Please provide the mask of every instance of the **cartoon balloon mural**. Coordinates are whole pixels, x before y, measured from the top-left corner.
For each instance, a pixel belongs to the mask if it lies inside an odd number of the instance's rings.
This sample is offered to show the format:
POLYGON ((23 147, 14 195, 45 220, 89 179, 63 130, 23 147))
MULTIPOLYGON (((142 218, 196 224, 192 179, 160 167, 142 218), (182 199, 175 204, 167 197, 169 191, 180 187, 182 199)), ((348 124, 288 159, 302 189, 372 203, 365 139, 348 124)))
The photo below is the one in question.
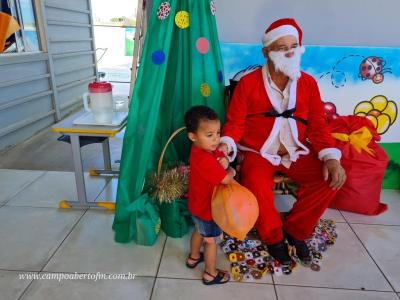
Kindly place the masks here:
POLYGON ((369 119, 374 125, 377 131, 377 133, 381 135, 388 131, 388 130, 394 123, 397 117, 397 106, 395 102, 387 99, 384 95, 375 95, 371 100, 367 101, 363 101, 357 104, 354 110, 354 115, 359 116, 363 116, 369 119))
POLYGON ((337 114, 337 110, 335 104, 331 102, 323 102, 323 108, 325 115, 325 116, 328 121, 329 122, 336 119, 339 115, 337 114))

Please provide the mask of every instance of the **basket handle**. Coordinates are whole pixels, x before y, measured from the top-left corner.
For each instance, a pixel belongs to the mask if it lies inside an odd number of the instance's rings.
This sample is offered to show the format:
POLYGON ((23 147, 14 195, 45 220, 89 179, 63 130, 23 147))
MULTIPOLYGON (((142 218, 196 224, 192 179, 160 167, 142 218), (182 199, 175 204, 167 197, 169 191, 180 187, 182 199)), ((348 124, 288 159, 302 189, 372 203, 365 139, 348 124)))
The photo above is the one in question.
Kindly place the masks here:
POLYGON ((167 148, 169 144, 177 134, 178 134, 182 131, 186 129, 186 127, 181 127, 174 131, 170 137, 169 138, 164 147, 162 151, 158 162, 157 173, 157 178, 159 178, 161 171, 162 164, 165 153, 167 148))

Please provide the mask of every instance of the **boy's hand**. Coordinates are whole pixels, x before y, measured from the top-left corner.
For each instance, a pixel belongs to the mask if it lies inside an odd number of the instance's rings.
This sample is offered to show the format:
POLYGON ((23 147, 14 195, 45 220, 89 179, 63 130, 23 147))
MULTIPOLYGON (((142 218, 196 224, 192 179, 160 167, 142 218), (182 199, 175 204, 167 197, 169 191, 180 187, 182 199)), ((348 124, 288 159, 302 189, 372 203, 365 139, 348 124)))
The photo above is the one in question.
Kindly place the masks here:
POLYGON ((227 170, 227 174, 221 182, 223 184, 228 184, 232 182, 233 181, 236 174, 236 172, 232 167, 228 167, 230 168, 227 170))
POLYGON ((229 165, 229 160, 225 157, 220 157, 218 158, 217 159, 217 160, 221 165, 224 169, 227 169, 229 165))
POLYGON ((232 175, 232 180, 234 176, 235 177, 237 172, 236 171, 234 168, 230 167, 228 171, 228 173, 232 175))

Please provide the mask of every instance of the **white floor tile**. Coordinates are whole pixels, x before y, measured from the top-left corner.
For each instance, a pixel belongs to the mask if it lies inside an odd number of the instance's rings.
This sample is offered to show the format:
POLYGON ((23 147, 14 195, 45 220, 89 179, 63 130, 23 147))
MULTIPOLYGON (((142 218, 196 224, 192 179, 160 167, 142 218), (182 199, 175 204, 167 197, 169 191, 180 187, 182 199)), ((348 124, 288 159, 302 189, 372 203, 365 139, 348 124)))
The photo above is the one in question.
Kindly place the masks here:
POLYGON ((390 226, 368 225, 359 225, 351 224, 357 235, 368 250, 385 275, 394 287, 397 292, 400 292, 400 239, 400 226, 390 226))
POLYGON ((79 218, 83 213, 83 211, 73 211, 63 212, 56 209, 44 208, 18 207, 2 206, 0 210, 0 268, 12 270, 40 271, 41 269, 70 231, 79 218))
POLYGON ((368 291, 346 290, 337 289, 315 288, 305 287, 285 286, 277 285, 276 287, 278 298, 280 300, 291 300, 295 299, 300 300, 321 300, 319 299, 328 300, 393 300, 399 300, 394 292, 382 292, 368 291))
MULTIPOLYGON (((195 269, 188 269, 185 264, 189 253, 189 245, 191 233, 181 238, 176 239, 168 237, 165 247, 159 270, 158 277, 178 278, 201 279, 204 267, 204 263, 199 264, 195 269)), ((217 263, 217 267, 224 270, 230 270, 230 263, 225 255, 218 246, 217 263)), ((272 279, 270 275, 268 275, 259 280, 255 280, 255 282, 262 283, 272 283, 272 279)))
MULTIPOLYGON (((291 209, 296 200, 292 195, 276 195, 278 194, 274 195, 274 202, 275 206, 279 212, 289 212, 291 209)), ((345 222, 345 220, 338 210, 334 209, 330 209, 328 208, 321 218, 334 220, 336 222, 341 223, 345 222)))
POLYGON ((96 202, 100 201, 109 202, 116 202, 116 198, 118 185, 118 179, 116 178, 112 178, 110 182, 109 182, 101 193, 96 199, 96 202))
MULTIPOLYGON (((51 207, 58 208, 60 200, 77 201, 77 195, 74 172, 61 172, 49 171, 35 182, 25 189, 15 197, 10 200, 6 205, 13 206, 51 207)), ((85 176, 86 192, 88 201, 93 201, 106 185, 106 181, 104 178, 94 177, 90 177, 86 172, 85 176)))
POLYGON ((88 300, 94 300, 125 299, 148 300, 150 297, 152 286, 153 286, 154 278, 144 278, 137 277, 132 280, 99 280, 97 281, 88 279, 66 280, 61 280, 59 283, 58 280, 35 280, 21 299, 28 300, 41 300, 45 299, 58 300, 83 299, 88 300))
POLYGON ((19 276, 21 274, 26 274, 29 276, 35 273, 24 272, 8 271, 0 271, 0 289, 1 293, 0 295, 0 299, 15 300, 19 299, 20 296, 29 284, 33 279, 20 279, 19 276))
POLYGON ((157 278, 155 287, 153 293, 152 300, 186 300, 188 299, 192 300, 217 299, 221 300, 246 299, 252 299, 275 300, 276 298, 273 285, 248 283, 242 283, 230 282, 222 285, 206 286, 199 280, 182 280, 157 278))
POLYGON ((372 224, 393 225, 400 225, 400 217, 399 219, 400 211, 400 191, 390 190, 382 190, 381 195, 381 202, 388 204, 388 210, 380 215, 376 216, 370 216, 358 214, 347 212, 342 212, 346 220, 350 223, 372 224))
POLYGON ((154 246, 140 246, 132 242, 125 244, 121 244, 114 241, 114 232, 112 229, 114 214, 98 211, 88 211, 71 233, 46 267, 45 271, 62 272, 87 272, 94 273, 98 272, 109 273, 126 273, 130 272, 142 276, 155 276, 157 271, 166 236, 161 233, 156 243, 154 246))
POLYGON ((45 171, 16 170, 4 169, 0 169, 0 205, 6 202, 15 195, 28 185, 45 173, 45 171))
POLYGON ((275 283, 282 284, 324 287, 358 289, 364 288, 368 290, 387 291, 392 291, 390 286, 375 264, 351 230, 348 224, 338 222, 337 227, 338 238, 335 245, 329 248, 323 255, 321 270, 317 272, 299 265, 290 276, 275 276, 275 283))
POLYGON ((342 223, 346 222, 345 220, 339 211, 335 209, 332 209, 328 208, 325 212, 321 218, 325 219, 329 219, 333 220, 338 223, 342 223))

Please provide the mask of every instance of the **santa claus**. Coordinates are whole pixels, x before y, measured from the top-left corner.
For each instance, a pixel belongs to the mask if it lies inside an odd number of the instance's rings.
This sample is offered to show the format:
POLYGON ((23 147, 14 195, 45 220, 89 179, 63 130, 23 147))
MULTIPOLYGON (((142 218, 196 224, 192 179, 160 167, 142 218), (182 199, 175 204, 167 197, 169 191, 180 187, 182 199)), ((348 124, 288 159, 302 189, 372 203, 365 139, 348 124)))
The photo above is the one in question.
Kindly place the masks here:
POLYGON ((244 157, 241 167, 241 183, 253 192, 258 201, 260 214, 256 224, 256 228, 261 238, 267 245, 270 254, 283 265, 292 265, 292 260, 288 253, 288 244, 295 247, 298 258, 306 265, 311 263, 311 256, 304 240, 309 238, 315 226, 338 190, 345 183, 346 175, 340 164, 341 152, 333 146, 333 140, 327 128, 318 86, 314 78, 300 70, 301 55, 305 52, 302 43, 302 32, 294 19, 280 19, 271 24, 266 30, 262 39, 263 46, 262 52, 266 60, 266 64, 241 78, 235 90, 227 112, 227 121, 223 128, 220 149, 225 152, 231 162, 239 149, 244 157), (283 221, 274 205, 273 184, 273 174, 277 171, 282 172, 293 179, 299 185, 298 198, 288 216, 283 221))

